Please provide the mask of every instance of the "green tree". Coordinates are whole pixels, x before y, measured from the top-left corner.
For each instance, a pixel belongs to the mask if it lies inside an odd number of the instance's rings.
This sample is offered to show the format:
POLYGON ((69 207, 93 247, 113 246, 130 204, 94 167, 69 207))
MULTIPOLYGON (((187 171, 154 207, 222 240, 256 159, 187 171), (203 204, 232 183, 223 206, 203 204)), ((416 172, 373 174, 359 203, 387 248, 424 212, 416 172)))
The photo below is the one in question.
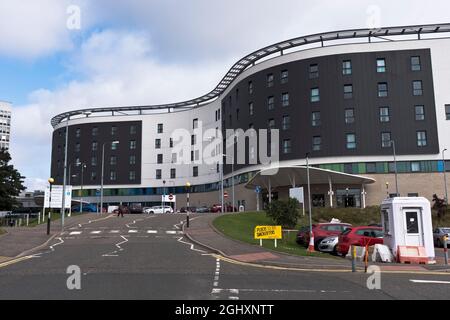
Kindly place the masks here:
POLYGON ((284 227, 285 228, 293 228, 296 226, 298 217, 299 209, 299 204, 298 200, 293 198, 289 198, 288 200, 276 200, 267 206, 266 210, 266 215, 271 218, 275 223, 284 227))
POLYGON ((23 180, 25 177, 21 176, 19 172, 15 169, 13 165, 9 164, 11 157, 8 151, 4 149, 0 149, 0 210, 12 210, 12 208, 18 205, 16 198, 22 191, 26 189, 23 184, 23 180))

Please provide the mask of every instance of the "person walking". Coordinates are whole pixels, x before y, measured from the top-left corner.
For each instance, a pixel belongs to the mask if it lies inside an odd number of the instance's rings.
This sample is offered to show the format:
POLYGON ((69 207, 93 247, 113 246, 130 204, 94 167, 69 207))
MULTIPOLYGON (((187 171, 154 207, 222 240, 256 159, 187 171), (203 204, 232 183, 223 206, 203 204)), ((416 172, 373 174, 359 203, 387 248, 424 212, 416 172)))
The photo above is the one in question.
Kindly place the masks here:
POLYGON ((118 214, 118 218, 120 215, 123 219, 124 215, 124 209, 122 205, 120 205, 119 207, 118 214))

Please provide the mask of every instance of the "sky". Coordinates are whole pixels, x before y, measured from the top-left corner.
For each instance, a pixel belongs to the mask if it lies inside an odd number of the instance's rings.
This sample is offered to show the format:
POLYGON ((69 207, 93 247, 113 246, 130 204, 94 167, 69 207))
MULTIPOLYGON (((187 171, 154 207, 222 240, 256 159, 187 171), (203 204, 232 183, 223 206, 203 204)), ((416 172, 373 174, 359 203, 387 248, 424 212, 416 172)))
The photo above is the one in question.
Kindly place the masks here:
POLYGON ((14 166, 26 177, 25 182, 28 190, 43 189, 50 174, 51 140, 52 129, 50 119, 61 112, 90 107, 169 103, 195 98, 211 91, 235 61, 251 52, 276 42, 299 36, 335 30, 387 26, 442 23, 449 22, 450 2, 446 0, 435 0, 428 6, 423 1, 409 0, 405 1, 327 0, 304 1, 300 0, 156 0, 0 0, 0 100, 11 102, 13 106, 10 152, 14 166))

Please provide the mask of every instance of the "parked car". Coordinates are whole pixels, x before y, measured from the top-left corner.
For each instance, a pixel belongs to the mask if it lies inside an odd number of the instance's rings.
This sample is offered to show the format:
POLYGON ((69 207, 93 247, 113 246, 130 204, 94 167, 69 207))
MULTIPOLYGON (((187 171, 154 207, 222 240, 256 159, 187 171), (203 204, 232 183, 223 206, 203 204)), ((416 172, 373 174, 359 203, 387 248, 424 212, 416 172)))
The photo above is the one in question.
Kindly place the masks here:
MULTIPOLYGON (((222 208, 221 204, 214 204, 210 209, 210 211, 214 213, 221 212, 222 212, 222 208)), ((231 212, 233 211, 233 207, 230 205, 226 205, 226 212, 231 212)), ((238 212, 235 206, 234 208, 234 212, 238 212)))
POLYGON ((364 246, 368 245, 371 246, 377 244, 383 244, 383 235, 384 237, 383 229, 379 227, 369 226, 361 226, 357 227, 353 227, 349 228, 340 234, 339 237, 337 247, 337 251, 340 255, 346 256, 349 250, 352 245, 360 246, 364 246))
POLYGON ((331 253, 335 255, 337 254, 337 248, 338 240, 339 236, 331 236, 326 238, 325 238, 319 243, 318 247, 319 251, 323 252, 327 252, 331 253))
POLYGON ((179 211, 181 213, 187 213, 187 211, 189 211, 191 213, 195 213, 197 211, 197 207, 193 206, 191 206, 190 205, 189 210, 188 209, 187 207, 181 207, 179 211))
MULTIPOLYGON (((351 224, 345 223, 339 223, 335 222, 333 223, 321 223, 312 225, 312 229, 314 237, 314 245, 316 250, 319 250, 318 246, 321 241, 325 238, 332 236, 337 236, 341 234, 345 230, 351 226, 351 224)), ((309 245, 310 235, 307 231, 304 237, 304 245, 309 245)))
POLYGON ((436 247, 443 247, 444 243, 443 237, 445 236, 449 236, 450 234, 450 227, 438 227, 440 228, 436 228, 433 232, 433 235, 434 243, 436 247))
POLYGON ((309 226, 305 226, 300 228, 297 234, 296 240, 297 244, 302 245, 305 243, 305 236, 309 231, 309 226))
POLYGON ((76 205, 72 207, 72 212, 80 212, 81 208, 83 211, 84 212, 97 212, 97 206, 94 204, 83 204, 82 207, 82 209, 80 205, 76 205))
POLYGON ((164 206, 164 210, 163 211, 163 206, 154 206, 147 209, 146 209, 145 213, 150 214, 158 214, 169 213, 173 213, 173 208, 170 206, 164 206))
POLYGON ((131 213, 143 213, 143 211, 142 204, 140 203, 131 203, 129 207, 130 214, 131 213))
POLYGON ((201 206, 196 208, 196 213, 206 213, 210 212, 210 211, 209 207, 205 206, 201 206))

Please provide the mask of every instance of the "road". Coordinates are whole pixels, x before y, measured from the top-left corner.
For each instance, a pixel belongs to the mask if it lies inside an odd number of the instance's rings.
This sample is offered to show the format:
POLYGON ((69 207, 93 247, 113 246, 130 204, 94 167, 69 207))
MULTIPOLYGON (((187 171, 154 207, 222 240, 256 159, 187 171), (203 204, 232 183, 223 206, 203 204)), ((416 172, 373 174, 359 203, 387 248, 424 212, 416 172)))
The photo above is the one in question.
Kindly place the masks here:
POLYGON ((74 227, 52 241, 49 247, 35 253, 31 258, 0 268, 0 299, 207 299, 221 299, 234 300, 255 299, 259 300, 298 299, 450 299, 450 275, 433 274, 429 275, 382 273, 381 278, 381 289, 368 290, 366 283, 368 275, 364 274, 295 271, 261 268, 230 262, 189 243, 181 234, 180 223, 186 216, 178 214, 163 215, 128 215, 123 218, 113 217, 74 227), (67 280, 70 275, 65 272, 70 265, 80 266, 81 274, 81 290, 68 290, 67 280), (428 281, 440 281, 435 284, 428 281))

